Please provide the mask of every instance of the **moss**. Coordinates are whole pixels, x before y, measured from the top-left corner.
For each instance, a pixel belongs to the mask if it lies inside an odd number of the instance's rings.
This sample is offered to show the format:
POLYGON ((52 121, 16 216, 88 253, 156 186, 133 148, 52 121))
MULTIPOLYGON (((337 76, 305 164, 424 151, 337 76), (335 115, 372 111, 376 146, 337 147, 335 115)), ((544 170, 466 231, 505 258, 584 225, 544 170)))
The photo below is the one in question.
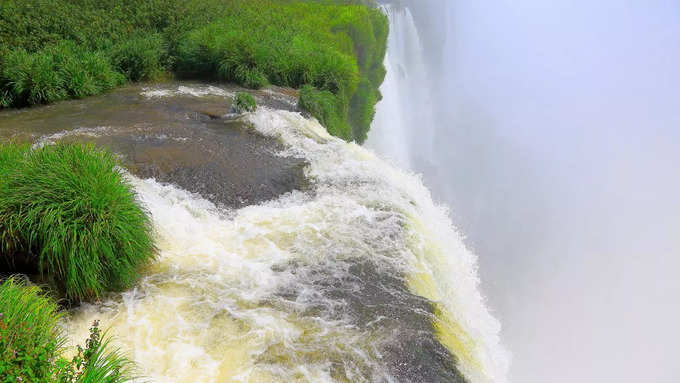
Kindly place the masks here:
POLYGON ((15 258, 32 265, 66 297, 75 301, 100 297, 105 291, 125 288, 135 280, 140 266, 152 259, 154 252, 149 219, 137 201, 134 191, 124 178, 112 154, 87 146, 62 144, 35 150, 9 143, 0 146, 0 253, 11 268, 15 258))

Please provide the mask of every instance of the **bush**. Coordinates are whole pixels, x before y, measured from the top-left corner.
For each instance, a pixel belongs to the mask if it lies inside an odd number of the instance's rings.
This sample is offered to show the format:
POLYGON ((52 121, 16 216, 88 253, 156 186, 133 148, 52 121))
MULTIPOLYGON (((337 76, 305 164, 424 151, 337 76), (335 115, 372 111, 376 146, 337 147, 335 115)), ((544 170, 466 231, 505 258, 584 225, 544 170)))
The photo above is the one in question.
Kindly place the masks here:
POLYGON ((114 70, 107 59, 99 53, 87 51, 70 42, 63 42, 58 45, 47 47, 39 51, 30 53, 22 48, 7 51, 0 59, 0 105, 18 107, 39 104, 45 104, 68 98, 79 98, 99 93, 124 83, 124 78, 114 70))
POLYGON ((108 290, 125 288, 135 280, 139 266, 152 259, 154 252, 149 219, 137 201, 133 189, 124 178, 112 154, 87 146, 61 144, 31 151, 28 147, 11 144, 0 145, 0 249, 11 265, 15 263, 13 259, 24 259, 32 265, 70 300, 83 300, 98 297, 108 290))
MULTIPOLYGON (((384 77, 383 61, 387 37, 387 19, 380 11, 363 6, 339 6, 314 2, 262 0, 230 0, 223 15, 207 25, 189 32, 179 43, 177 53, 177 70, 184 76, 228 80, 253 88, 259 88, 269 83, 297 88, 309 85, 325 93, 316 97, 317 104, 323 99, 324 108, 311 111, 330 132, 348 140, 364 141, 370 122, 366 123, 366 116, 370 116, 379 95, 377 90, 384 77), (356 97, 360 83, 371 88, 356 97), (331 102, 328 98, 330 94, 338 100, 331 102), (321 109, 329 112, 322 115, 321 109), (347 128, 351 121, 353 128, 347 128), (373 80, 381 80, 377 85, 373 80)), ((311 103, 308 99, 300 105, 311 103)), ((331 1, 335 4, 345 1, 331 1)))
POLYGON ((352 134, 351 128, 346 121, 346 111, 341 102, 335 95, 329 91, 320 91, 311 86, 307 85, 301 89, 299 102, 299 106, 303 109, 307 111, 319 121, 324 126, 328 129, 329 133, 347 140, 352 140, 352 134))
POLYGON ((241 113, 245 111, 252 112, 256 111, 257 107, 255 100, 252 95, 244 92, 237 92, 235 100, 235 108, 238 113, 241 113))
POLYGON ((164 71, 163 61, 167 61, 167 48, 161 34, 154 33, 149 35, 137 35, 113 47, 111 53, 111 60, 113 65, 131 81, 152 80, 160 77, 164 71))
POLYGON ((103 337, 96 321, 91 329, 91 334, 84 348, 79 346, 77 354, 69 361, 61 356, 64 350, 65 338, 59 323, 62 318, 62 313, 58 311, 58 306, 37 287, 28 285, 15 278, 11 278, 0 284, 0 382, 63 383, 121 383, 130 381, 133 364, 116 350, 110 348, 110 338, 103 337))

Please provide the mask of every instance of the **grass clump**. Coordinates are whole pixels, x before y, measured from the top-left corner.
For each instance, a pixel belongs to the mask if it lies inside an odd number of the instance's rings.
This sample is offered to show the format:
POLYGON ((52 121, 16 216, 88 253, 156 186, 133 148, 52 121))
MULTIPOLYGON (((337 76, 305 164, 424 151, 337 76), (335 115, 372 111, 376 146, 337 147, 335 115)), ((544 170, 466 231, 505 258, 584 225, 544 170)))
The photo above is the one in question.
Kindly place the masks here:
POLYGON ((63 383, 124 383, 132 380, 131 375, 133 364, 116 350, 110 347, 110 338, 103 336, 96 321, 90 331, 90 337, 83 347, 78 346, 78 352, 73 358, 67 359, 62 356, 65 349, 66 339, 59 324, 63 316, 56 303, 42 292, 38 287, 29 285, 13 276, 0 284, 0 382, 63 383))
POLYGON ((164 65, 164 61, 167 61, 167 49, 165 42, 160 34, 154 33, 149 35, 137 35, 111 48, 110 54, 112 63, 117 70, 125 75, 128 80, 133 81, 141 81, 152 80, 160 78, 165 71, 164 65))
POLYGON ((125 78, 114 69, 107 57, 100 53, 87 51, 70 42, 64 42, 33 52, 29 52, 22 48, 6 51, 0 58, 0 107, 17 107, 49 103, 69 98, 80 98, 100 93, 123 83, 125 78))
POLYGON ((20 377, 24 382, 49 382, 52 377, 56 366, 51 363, 62 351, 65 341, 58 327, 61 315, 56 304, 42 293, 38 287, 26 285, 19 280, 12 278, 0 284, 0 382, 18 382, 20 377))
POLYGON ((151 259, 154 253, 150 220, 137 201, 133 189, 124 178, 112 154, 92 147, 73 144, 60 144, 32 150, 28 147, 9 143, 0 146, 0 252, 10 267, 19 263, 31 265, 70 300, 85 300, 101 296, 106 291, 128 287, 136 278, 139 267, 151 259))
POLYGON ((234 103, 237 113, 248 112, 252 112, 256 111, 257 107, 256 102, 253 96, 248 93, 242 92, 237 92, 234 103))

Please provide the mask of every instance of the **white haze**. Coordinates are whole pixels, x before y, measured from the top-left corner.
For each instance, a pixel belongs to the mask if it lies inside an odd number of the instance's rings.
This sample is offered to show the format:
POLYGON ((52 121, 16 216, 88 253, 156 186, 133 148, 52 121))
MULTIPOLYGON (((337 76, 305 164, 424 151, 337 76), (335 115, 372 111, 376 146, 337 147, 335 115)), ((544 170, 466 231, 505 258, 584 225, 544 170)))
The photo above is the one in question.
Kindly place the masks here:
MULTIPOLYGON (((435 0, 409 0, 423 43, 436 121, 433 126, 416 125, 408 127, 416 134, 407 135, 377 121, 368 144, 392 134, 405 137, 410 166, 422 174, 437 196, 451 206, 453 218, 468 237, 467 242, 479 256, 482 287, 503 326, 502 338, 513 355, 510 379, 515 382, 677 382, 680 372, 676 349, 680 343, 680 173, 680 2, 674 0, 529 1, 435 0)), ((387 92, 384 103, 391 102, 387 92)))

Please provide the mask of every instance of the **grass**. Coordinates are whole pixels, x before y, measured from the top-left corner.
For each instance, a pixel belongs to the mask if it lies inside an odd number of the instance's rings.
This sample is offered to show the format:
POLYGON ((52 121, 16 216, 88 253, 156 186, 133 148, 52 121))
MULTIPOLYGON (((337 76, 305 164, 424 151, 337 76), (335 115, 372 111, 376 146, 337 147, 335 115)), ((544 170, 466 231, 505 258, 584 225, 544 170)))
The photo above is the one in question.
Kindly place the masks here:
POLYGON ((247 112, 252 112, 256 111, 257 107, 256 102, 253 96, 248 93, 242 92, 238 92, 236 95, 234 104, 236 109, 238 113, 247 112))
POLYGON ((318 120, 331 134, 342 138, 346 140, 351 140, 353 136, 351 128, 345 118, 347 108, 342 99, 340 99, 331 92, 326 90, 319 90, 307 84, 301 89, 299 102, 301 107, 306 110, 318 120))
MULTIPOLYGON (((342 119, 336 126, 325 125, 332 133, 341 132, 344 139, 363 141, 370 126, 376 102, 381 98, 378 89, 384 78, 383 60, 386 47, 388 24, 386 17, 377 9, 364 5, 373 1, 351 0, 3 0, 0 4, 0 107, 18 107, 49 103, 68 98, 78 98, 103 92, 126 81, 154 80, 170 72, 184 77, 218 79, 234 82, 252 88, 258 88, 271 84, 299 88, 311 86, 322 92, 331 92, 342 109, 335 114, 342 119)), ((310 110, 323 124, 326 119, 310 110)))
POLYGON ((102 334, 99 328, 99 323, 95 322, 90 331, 90 337, 86 342, 85 347, 78 346, 78 353, 70 360, 62 356, 66 339, 60 325, 63 315, 54 301, 35 286, 29 285, 20 279, 13 277, 0 283, 0 382, 63 383, 124 383, 132 380, 133 364, 110 346, 110 339, 102 334))
POLYGON ((38 287, 26 285, 19 280, 12 278, 0 284, 0 382, 16 382, 19 376, 26 382, 47 382, 52 377, 55 367, 49 361, 55 359, 62 351, 65 341, 59 329, 59 322, 62 317, 56 304, 42 293, 38 287))
POLYGON ((28 147, 9 143, 0 146, 0 254, 9 259, 6 263, 12 267, 14 258, 32 265, 69 300, 76 301, 99 297, 106 291, 126 288, 135 280, 140 266, 152 259, 154 253, 150 220, 137 201, 133 190, 121 173, 113 156, 92 146, 61 144, 32 150, 28 147))

